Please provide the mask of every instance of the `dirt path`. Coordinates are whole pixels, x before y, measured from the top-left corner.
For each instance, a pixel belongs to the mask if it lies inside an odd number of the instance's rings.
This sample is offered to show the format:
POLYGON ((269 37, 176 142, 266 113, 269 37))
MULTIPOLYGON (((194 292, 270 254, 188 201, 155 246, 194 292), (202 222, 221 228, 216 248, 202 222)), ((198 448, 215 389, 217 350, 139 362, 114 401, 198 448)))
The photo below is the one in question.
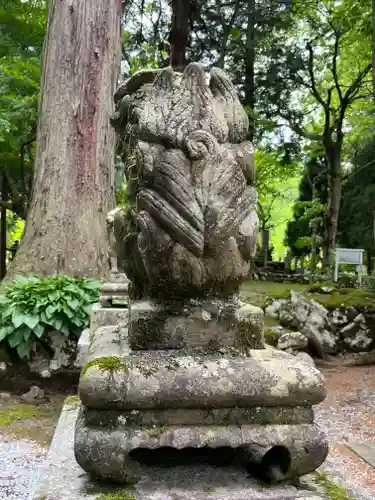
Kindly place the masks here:
POLYGON ((347 366, 348 359, 344 358, 333 360, 328 367, 321 368, 326 378, 327 390, 328 394, 326 399, 316 410, 316 420, 328 433, 330 444, 330 450, 328 462, 338 475, 345 479, 346 485, 353 488, 362 487, 369 491, 369 499, 375 498, 375 469, 362 460, 345 445, 352 443, 375 443, 375 366, 347 366))
MULTIPOLYGON (((349 496, 354 500, 373 500, 375 496, 375 470, 347 448, 346 443, 362 443, 375 442, 375 366, 359 367, 347 365, 347 359, 334 359, 328 366, 320 367, 326 378, 328 394, 326 399, 316 410, 316 421, 327 431, 330 442, 330 453, 325 467, 335 480, 342 481, 348 489, 349 496)), ((0 395, 0 500, 26 500, 35 472, 42 464, 58 418, 66 394, 51 396, 46 404, 31 406, 23 404, 17 396, 0 395)))

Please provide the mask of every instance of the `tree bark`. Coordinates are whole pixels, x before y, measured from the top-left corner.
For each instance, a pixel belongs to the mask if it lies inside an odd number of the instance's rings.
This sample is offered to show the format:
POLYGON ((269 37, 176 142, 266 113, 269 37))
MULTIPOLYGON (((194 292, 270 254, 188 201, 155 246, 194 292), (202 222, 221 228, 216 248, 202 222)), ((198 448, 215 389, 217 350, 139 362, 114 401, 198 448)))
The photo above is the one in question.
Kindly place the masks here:
MULTIPOLYGON (((255 99, 255 80, 254 82, 255 74, 255 0, 248 0, 247 5, 247 22, 245 68, 245 82, 244 89, 245 93, 244 102, 245 106, 250 108, 251 112, 254 113, 255 99)), ((248 135, 248 138, 252 143, 254 139, 254 122, 251 118, 248 135)))
MULTIPOLYGON (((6 266, 7 248, 7 227, 6 208, 5 204, 0 207, 0 281, 5 277, 7 265, 6 266)), ((4 170, 1 176, 1 200, 4 204, 8 201, 7 188, 7 180, 4 170)))
POLYGON ((340 142, 325 144, 325 150, 328 168, 328 202, 327 211, 325 219, 325 241, 323 255, 323 262, 324 266, 332 267, 334 260, 334 252, 336 245, 339 212, 340 208, 342 185, 341 157, 342 141, 338 141, 340 142))
POLYGON ((122 1, 116 0, 50 0, 47 33, 45 40, 38 120, 37 145, 33 186, 24 235, 10 274, 30 273, 44 275, 59 273, 71 275, 98 277, 108 272, 106 225, 105 221, 107 213, 114 207, 114 192, 113 188, 114 166, 115 134, 110 125, 109 118, 113 111, 113 94, 117 84, 121 54, 121 23, 122 1))
POLYGON ((170 38, 170 64, 173 69, 180 71, 186 66, 186 51, 189 35, 189 20, 191 12, 191 0, 172 0, 172 16, 170 38))
POLYGON ((373 96, 375 102, 375 0, 372 0, 372 72, 373 92, 373 96))

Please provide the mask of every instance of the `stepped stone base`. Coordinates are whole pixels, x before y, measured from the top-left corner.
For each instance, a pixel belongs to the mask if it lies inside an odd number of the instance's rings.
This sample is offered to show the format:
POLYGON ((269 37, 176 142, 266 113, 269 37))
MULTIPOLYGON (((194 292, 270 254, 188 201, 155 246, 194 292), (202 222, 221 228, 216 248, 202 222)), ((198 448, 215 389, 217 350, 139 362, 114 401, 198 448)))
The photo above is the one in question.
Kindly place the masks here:
POLYGON ((193 300, 161 306, 150 301, 133 302, 128 309, 95 307, 93 313, 87 362, 83 368, 78 389, 81 405, 75 431, 75 457, 80 466, 95 479, 118 483, 133 484, 141 480, 146 471, 144 460, 161 453, 176 459, 187 454, 222 456, 229 453, 234 461, 245 469, 256 471, 265 479, 276 482, 310 473, 320 466, 327 456, 328 448, 326 437, 314 423, 312 406, 321 402, 326 396, 323 376, 316 368, 290 355, 265 346, 263 340, 263 312, 259 309, 234 298, 230 300, 193 300))
POLYGON ((189 465, 166 468, 152 466, 145 468, 141 481, 132 487, 104 485, 93 481, 80 467, 74 459, 74 429, 79 409, 77 404, 64 405, 48 455, 45 465, 41 471, 35 488, 27 500, 93 500, 115 494, 122 495, 130 500, 199 500, 324 500, 325 496, 314 489, 313 477, 307 476, 302 479, 309 489, 299 489, 288 484, 264 488, 262 484, 253 478, 245 469, 236 466, 220 467, 215 467, 208 465, 189 465))
POLYGON ((192 448, 204 449, 211 448, 219 449, 230 448, 237 451, 236 457, 240 464, 249 470, 258 466, 267 479, 277 481, 299 476, 312 472, 322 464, 328 454, 328 446, 325 435, 313 424, 286 425, 238 426, 170 426, 166 428, 151 427, 147 428, 106 428, 86 425, 82 411, 77 422, 75 434, 75 456, 82 468, 98 479, 132 484, 140 480, 145 470, 136 458, 136 452, 158 449, 181 450, 192 448))

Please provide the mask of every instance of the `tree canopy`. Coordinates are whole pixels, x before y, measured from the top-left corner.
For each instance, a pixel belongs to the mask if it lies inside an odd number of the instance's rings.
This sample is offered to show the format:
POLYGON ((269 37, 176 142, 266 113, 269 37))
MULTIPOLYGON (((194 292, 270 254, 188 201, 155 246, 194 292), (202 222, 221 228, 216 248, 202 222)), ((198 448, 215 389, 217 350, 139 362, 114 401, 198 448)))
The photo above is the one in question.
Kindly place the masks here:
MULTIPOLYGON (((373 145, 374 86, 372 76, 373 45, 372 6, 368 0, 221 0, 144 0, 124 2, 122 64, 125 76, 145 67, 159 67, 171 64, 178 68, 190 61, 200 61, 209 66, 220 66, 230 73, 249 116, 251 124, 249 138, 255 142, 258 173, 259 211, 262 228, 274 230, 276 226, 285 227, 290 218, 284 243, 297 255, 310 253, 311 221, 318 217, 320 242, 329 264, 336 243, 364 247, 372 251, 373 230, 372 181, 365 186, 365 179, 371 179, 371 149, 373 145), (348 213, 356 199, 358 222, 354 229, 348 213), (285 185, 296 186, 301 178, 298 200, 293 200, 295 189, 282 189, 285 185), (281 204, 285 209, 285 217, 280 212, 281 204), (311 181, 317 182, 312 190, 311 181)), ((0 167, 8 182, 8 199, 0 202, 22 220, 26 218, 31 189, 36 136, 43 42, 46 30, 47 3, 43 0, 0 0, 0 167)))

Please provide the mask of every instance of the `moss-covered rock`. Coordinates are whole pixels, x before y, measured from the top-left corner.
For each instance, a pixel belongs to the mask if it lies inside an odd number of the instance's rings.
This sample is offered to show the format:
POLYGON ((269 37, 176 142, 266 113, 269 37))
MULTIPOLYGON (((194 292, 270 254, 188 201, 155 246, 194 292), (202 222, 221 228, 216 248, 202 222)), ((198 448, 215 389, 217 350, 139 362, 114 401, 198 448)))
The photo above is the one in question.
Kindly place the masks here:
POLYGON ((103 356, 89 361, 82 369, 82 376, 86 373, 89 368, 94 366, 98 368, 100 371, 105 372, 123 371, 127 372, 132 365, 132 360, 115 356, 103 356))

